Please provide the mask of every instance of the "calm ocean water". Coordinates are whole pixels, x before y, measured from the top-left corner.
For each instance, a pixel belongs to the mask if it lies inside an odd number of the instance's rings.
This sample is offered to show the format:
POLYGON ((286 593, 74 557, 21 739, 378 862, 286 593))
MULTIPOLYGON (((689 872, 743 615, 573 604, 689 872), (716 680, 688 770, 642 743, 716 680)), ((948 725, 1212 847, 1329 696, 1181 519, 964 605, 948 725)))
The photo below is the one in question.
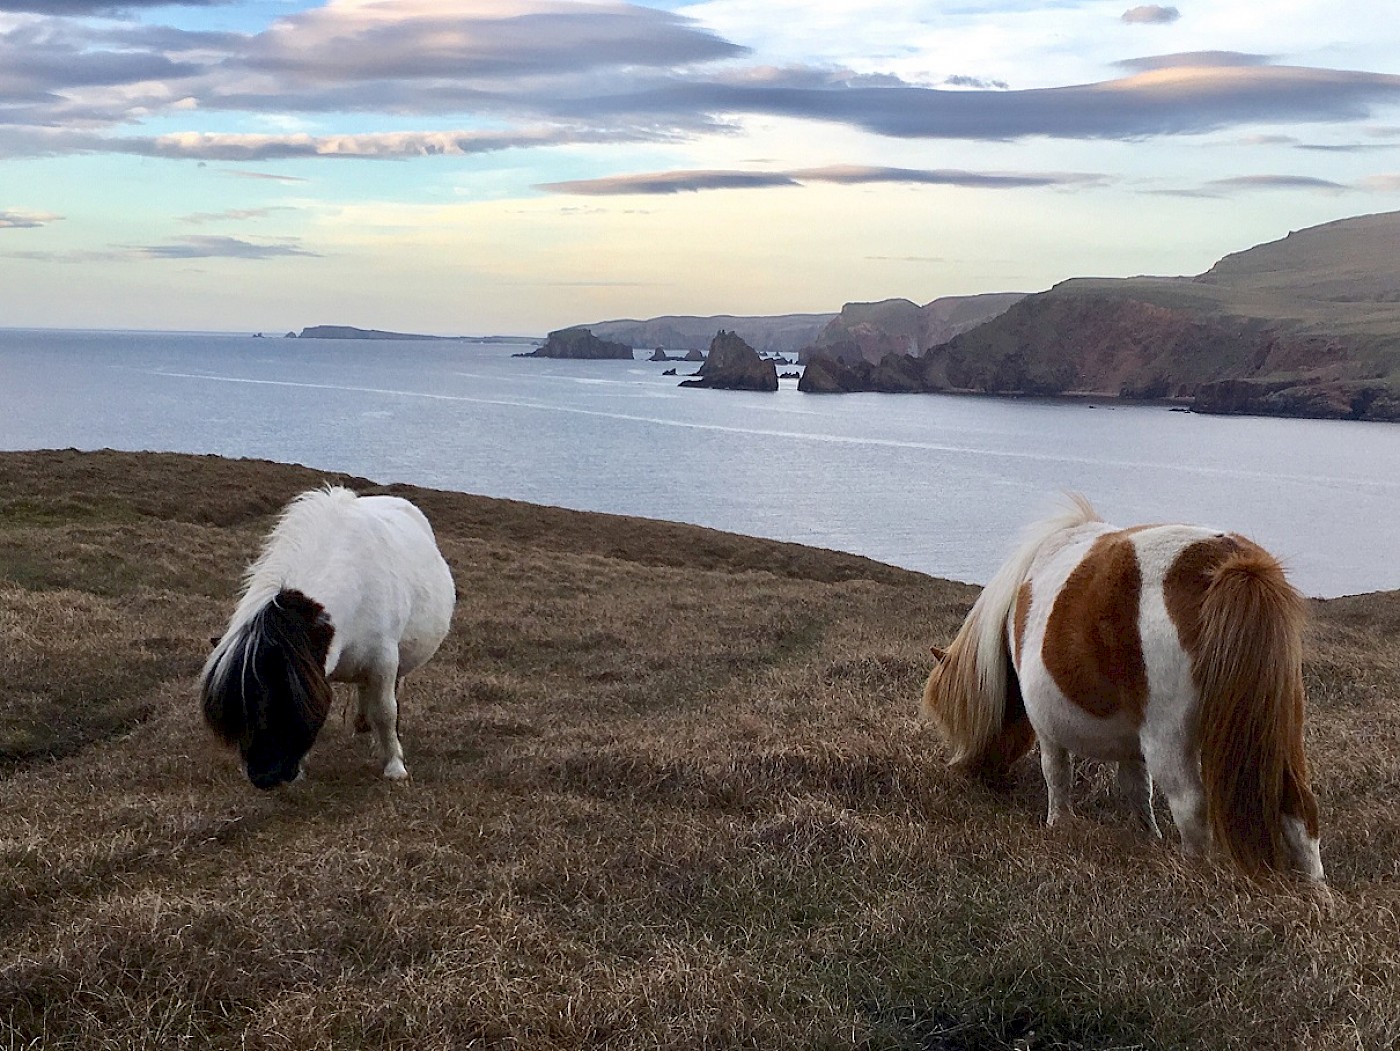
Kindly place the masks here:
POLYGON ((519 345, 259 339, 244 335, 0 330, 0 449, 65 447, 198 452, 298 462, 370 477, 576 508, 672 520, 849 551, 940 576, 982 582, 994 571, 1023 524, 1052 508, 1059 490, 1082 490, 1110 522, 1193 521, 1245 532, 1283 557, 1303 590, 1325 596, 1400 587, 1400 425, 1196 416, 1155 407, 943 396, 802 396, 788 380, 776 395, 679 389, 658 362, 572 362, 512 358, 519 345))

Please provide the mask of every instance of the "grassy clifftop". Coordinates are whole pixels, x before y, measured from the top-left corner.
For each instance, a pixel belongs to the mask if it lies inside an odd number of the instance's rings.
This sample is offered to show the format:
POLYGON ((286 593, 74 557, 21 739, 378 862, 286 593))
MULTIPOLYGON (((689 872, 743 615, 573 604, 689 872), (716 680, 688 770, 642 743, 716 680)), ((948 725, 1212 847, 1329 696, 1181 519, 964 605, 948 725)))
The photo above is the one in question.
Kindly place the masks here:
POLYGON ((160 454, 0 453, 0 1047, 524 1047, 1123 1048, 1391 1047, 1399 1036, 1400 949, 1388 920, 1400 906, 1400 766, 1400 594, 1320 602, 1308 649, 1309 741, 1323 813, 1323 854, 1338 897, 1330 914, 1289 890, 1259 889, 1135 837, 1103 770, 1083 768, 1075 793, 1084 819, 1045 832, 1038 770, 1027 764, 1004 797, 970 788, 944 772, 937 743, 913 721, 930 641, 947 641, 977 591, 849 556, 696 529, 399 487, 432 517, 462 598, 442 653, 406 684, 401 728, 413 781, 385 784, 335 711, 301 784, 260 796, 198 721, 191 683, 273 512, 293 493, 324 481, 367 482, 284 465, 160 454))
POLYGON ((934 385, 1002 392, 1056 393, 1081 391, 1123 396, 1192 399, 1197 411, 1400 420, 1400 264, 1393 246, 1400 242, 1400 211, 1331 222, 1226 257, 1205 273, 1193 278, 1072 279, 1017 303, 1003 315, 928 351, 922 366, 934 385))

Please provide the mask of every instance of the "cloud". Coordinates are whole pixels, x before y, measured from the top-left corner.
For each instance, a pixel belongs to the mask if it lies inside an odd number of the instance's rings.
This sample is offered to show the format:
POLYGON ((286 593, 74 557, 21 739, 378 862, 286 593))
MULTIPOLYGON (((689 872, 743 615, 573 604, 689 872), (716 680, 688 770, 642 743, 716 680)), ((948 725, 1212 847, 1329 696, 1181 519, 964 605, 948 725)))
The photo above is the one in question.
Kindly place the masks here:
POLYGON ((1206 184, 1206 188, 1215 188, 1222 191, 1241 190, 1312 190, 1333 193, 1341 192, 1351 189, 1347 185, 1333 181, 1309 176, 1287 175, 1250 175, 1214 180, 1206 184))
POLYGON ((284 18, 251 39, 237 62, 246 68, 313 80, 470 79, 547 75, 615 67, 677 67, 736 57, 749 52, 680 15, 627 3, 568 3, 555 0, 513 0, 509 3, 484 3, 479 0, 400 0, 392 5, 341 0, 284 18))
POLYGON ((1256 134, 1243 137, 1237 140, 1239 145, 1250 146, 1296 145, 1300 142, 1296 137, 1282 134, 1256 134))
POLYGON ((1319 152, 1342 153, 1361 153, 1379 151, 1387 151, 1400 148, 1400 143, 1345 143, 1337 144, 1299 143, 1296 148, 1301 150, 1319 152))
POLYGON ((1133 24, 1168 24, 1177 21, 1180 17, 1180 11, 1175 6, 1163 6, 1154 4, 1137 6, 1129 9, 1122 14, 1121 19, 1124 23, 1133 24))
POLYGON ((129 250, 139 257, 151 259, 176 259, 221 258, 255 260, 292 256, 317 257, 317 253, 287 243, 267 244, 257 244, 236 238, 224 236, 194 235, 175 239, 173 243, 148 246, 130 246, 129 250))
POLYGON ((278 174, 232 169, 222 169, 220 173, 238 178, 273 181, 284 183, 305 183, 311 181, 305 178, 278 174))
POLYGON ((316 157, 409 157, 563 145, 677 141, 735 129, 747 118, 779 117, 839 124, 886 137, 1007 141, 1032 137, 1133 140, 1162 135, 1197 134, 1240 125, 1339 122, 1368 118, 1378 107, 1400 101, 1400 75, 1276 65, 1266 56, 1227 51, 1187 52, 1128 60, 1122 76, 1100 82, 1011 90, 1003 82, 958 74, 934 88, 887 74, 818 67, 745 65, 749 52, 681 14, 624 2, 582 3, 557 0, 331 0, 323 6, 293 13, 252 34, 197 32, 132 24, 105 27, 64 19, 27 19, 0 28, 0 157, 84 151, 229 161, 316 157), (368 131, 342 135, 231 135, 200 129, 199 120, 211 112, 282 116, 316 114, 331 122, 351 113, 413 118, 470 130, 368 131), (155 117, 189 121, 191 131, 159 137, 121 133, 155 117))
POLYGON ((1253 67, 1267 65, 1272 61, 1269 56, 1242 52, 1218 50, 1181 52, 1121 60, 1115 64, 1121 68, 1136 72, 1178 68, 1253 67))
POLYGON ((32 262, 80 264, 118 261, 129 257, 124 253, 108 250, 72 250, 70 251, 17 251, 0 253, 0 257, 25 260, 32 262))
POLYGON ((555 193, 594 196, 634 194, 670 194, 705 190, 791 187, 814 182, 848 185, 884 183, 955 186, 969 188, 994 189, 1081 185, 1103 182, 1103 176, 1071 173, 1054 174, 977 172, 949 169, 930 170, 849 165, 767 172, 728 170, 700 170, 648 173, 541 184, 535 188, 555 193))
POLYGON ((186 224, 199 225, 212 222, 233 221, 241 221, 264 218, 277 212, 290 211, 295 210, 285 206, 271 206, 267 207, 243 209, 230 209, 222 212, 210 213, 194 213, 180 217, 178 221, 186 224))
MULTIPOLYGON (((58 132, 43 130, 0 132, 0 154, 53 154, 66 152, 115 153, 139 156, 208 161, 258 161, 307 158, 393 159, 441 155, 465 156, 526 147, 589 143, 648 142, 658 139, 653 132, 626 129, 607 131, 560 126, 517 129, 513 131, 459 131, 393 132, 340 135, 217 133, 188 132, 149 137, 121 137, 82 132, 58 132)), ((248 172, 245 177, 305 182, 294 177, 248 172)))
POLYGON ((797 185, 795 178, 780 172, 773 173, 709 170, 693 170, 617 176, 588 180, 578 180, 541 184, 535 188, 555 193, 597 196, 632 194, 646 194, 657 195, 718 189, 747 189, 797 185))
POLYGON ((1336 121, 1366 117, 1373 105, 1400 100, 1400 76, 1296 67, 1260 66, 1172 67, 1141 72, 1115 81, 1065 87, 990 92, 941 90, 921 87, 816 89, 733 85, 714 81, 677 84, 636 95, 577 99, 559 103, 558 114, 574 117, 661 116, 668 113, 720 112, 762 114, 843 123, 888 137, 1011 140, 1032 136, 1091 139, 1131 139, 1157 135, 1200 133, 1242 123, 1336 121))
POLYGON ((0 0, 0 12, 33 13, 51 15, 107 15, 135 9, 165 6, 211 6, 232 2, 232 0, 0 0))
POLYGON ((1009 85, 1006 81, 985 79, 962 75, 951 75, 946 78, 943 83, 952 87, 974 88, 984 90, 992 89, 1001 90, 1009 90, 1009 85))
POLYGON ((0 210, 0 229, 38 228, 62 219, 64 217, 50 213, 29 212, 17 210, 0 210))

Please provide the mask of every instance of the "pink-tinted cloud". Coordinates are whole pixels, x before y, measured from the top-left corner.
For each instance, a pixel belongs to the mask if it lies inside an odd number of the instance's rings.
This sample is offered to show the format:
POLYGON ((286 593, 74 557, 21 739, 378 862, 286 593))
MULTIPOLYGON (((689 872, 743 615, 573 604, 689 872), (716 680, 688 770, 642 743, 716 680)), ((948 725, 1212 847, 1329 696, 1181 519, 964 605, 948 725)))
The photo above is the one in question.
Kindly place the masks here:
POLYGON ((1124 12, 1121 17, 1122 21, 1129 24, 1170 24, 1180 19, 1180 11, 1174 6, 1153 5, 1136 6, 1124 12))
POLYGON ((791 187, 809 183, 852 185, 884 183, 952 186, 983 189, 1010 189, 1036 187, 1069 187, 1101 183, 1104 177, 1079 173, 1028 173, 978 172, 950 169, 911 169, 854 165, 766 172, 731 170, 689 170, 634 174, 542 184, 536 188, 555 193, 594 196, 669 194, 707 190, 791 187))
POLYGON ((50 213, 33 212, 18 210, 0 210, 0 229, 24 229, 41 227, 62 219, 62 216, 50 213))

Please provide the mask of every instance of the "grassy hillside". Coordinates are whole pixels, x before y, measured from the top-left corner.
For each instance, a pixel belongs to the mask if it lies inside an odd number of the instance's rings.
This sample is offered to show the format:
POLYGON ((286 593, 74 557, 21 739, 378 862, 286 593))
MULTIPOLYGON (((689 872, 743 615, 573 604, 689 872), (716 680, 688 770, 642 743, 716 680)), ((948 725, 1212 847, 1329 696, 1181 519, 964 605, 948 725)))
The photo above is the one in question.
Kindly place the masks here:
POLYGON ((1335 901, 1330 909, 1289 888, 1261 888, 1137 838, 1099 768, 1078 771, 1079 819, 1051 833, 1039 826, 1044 792, 1032 763, 1003 796, 962 784, 944 772, 937 743, 913 719, 931 641, 946 642, 977 591, 843 555, 678 526, 397 487, 431 515, 462 598, 442 653, 405 686, 401 729, 412 781, 383 783, 340 712, 333 713, 302 784, 259 795, 200 725, 191 683, 275 508, 296 491, 338 477, 285 465, 194 457, 72 452, 0 454, 0 1048, 773 1048, 1380 1048, 1400 1041, 1400 762, 1400 593, 1320 602, 1308 649, 1309 739, 1335 901))
POLYGON ((1400 255, 1400 211, 1353 218, 1310 228, 1229 256, 1198 277, 1076 278, 1018 302, 1006 313, 931 350, 922 365, 932 385, 999 392, 1072 393, 1193 399, 1196 410, 1326 417, 1400 420, 1400 255))

